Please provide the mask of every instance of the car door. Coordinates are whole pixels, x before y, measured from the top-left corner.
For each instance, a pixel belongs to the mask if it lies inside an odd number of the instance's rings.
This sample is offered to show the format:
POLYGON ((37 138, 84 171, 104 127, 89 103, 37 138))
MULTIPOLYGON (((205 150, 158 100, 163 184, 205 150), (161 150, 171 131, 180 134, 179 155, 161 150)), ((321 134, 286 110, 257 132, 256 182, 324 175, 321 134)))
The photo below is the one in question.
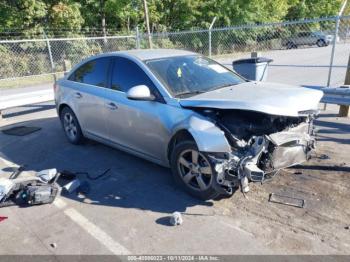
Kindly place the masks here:
POLYGON ((74 110, 77 116, 79 122, 84 133, 90 135, 108 139, 108 133, 105 124, 105 116, 106 110, 105 105, 105 101, 107 93, 107 75, 111 59, 108 57, 103 57, 94 59, 87 62, 74 71, 69 77, 68 80, 72 81, 71 88, 72 86, 72 92, 71 96, 73 100, 74 110))
POLYGON ((303 32, 300 33, 299 32, 296 38, 295 43, 295 44, 300 45, 304 45, 305 43, 305 33, 303 32))
POLYGON ((314 36, 311 32, 307 32, 309 33, 306 33, 305 40, 305 44, 310 45, 314 44, 315 43, 314 36))
POLYGON ((163 160, 164 154, 166 150, 169 133, 161 117, 161 113, 168 110, 167 105, 164 103, 160 94, 151 80, 139 65, 127 58, 123 57, 114 57, 113 66, 111 72, 111 81, 108 99, 106 104, 107 112, 106 121, 111 141, 126 149, 143 155, 147 158, 151 158, 155 160, 163 160), (156 97, 156 101, 138 101, 128 99, 126 94, 128 90, 137 85, 145 85, 149 87, 152 93, 156 97))

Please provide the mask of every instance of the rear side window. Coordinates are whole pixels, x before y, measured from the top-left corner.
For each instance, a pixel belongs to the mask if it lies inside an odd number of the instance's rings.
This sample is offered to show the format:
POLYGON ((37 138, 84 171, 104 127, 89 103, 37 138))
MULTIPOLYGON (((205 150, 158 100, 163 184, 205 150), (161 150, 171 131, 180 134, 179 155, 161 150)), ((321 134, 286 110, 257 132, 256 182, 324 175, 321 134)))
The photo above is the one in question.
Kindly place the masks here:
POLYGON ((107 76, 108 67, 110 62, 110 58, 106 57, 104 58, 99 58, 88 62, 79 67, 68 79, 72 81, 103 87, 107 87, 106 74, 107 76))
POLYGON ((145 85, 149 87, 153 91, 156 89, 153 83, 143 70, 135 63, 127 58, 119 57, 115 57, 114 64, 112 72, 112 79, 111 88, 118 91, 127 92, 131 88, 137 85, 145 85))

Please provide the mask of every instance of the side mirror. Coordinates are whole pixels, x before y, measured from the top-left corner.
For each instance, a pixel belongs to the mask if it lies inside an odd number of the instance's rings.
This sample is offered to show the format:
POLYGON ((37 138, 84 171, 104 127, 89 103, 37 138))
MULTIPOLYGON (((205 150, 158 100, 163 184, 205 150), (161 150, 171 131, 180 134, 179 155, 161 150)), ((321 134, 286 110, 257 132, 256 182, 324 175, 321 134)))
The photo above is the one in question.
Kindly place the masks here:
POLYGON ((132 100, 151 101, 155 99, 155 98, 151 93, 149 88, 145 85, 138 85, 129 89, 127 93, 127 98, 131 100, 132 100))

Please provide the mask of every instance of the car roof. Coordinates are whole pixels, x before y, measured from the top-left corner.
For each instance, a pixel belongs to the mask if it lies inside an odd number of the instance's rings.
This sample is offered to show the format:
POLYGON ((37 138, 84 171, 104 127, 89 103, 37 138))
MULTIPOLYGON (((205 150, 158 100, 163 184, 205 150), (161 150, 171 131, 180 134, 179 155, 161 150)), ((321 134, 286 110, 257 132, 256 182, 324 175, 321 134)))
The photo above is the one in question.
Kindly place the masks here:
MULTIPOLYGON (((129 55, 143 61, 148 60, 165 58, 170 57, 180 56, 191 55, 197 55, 196 53, 184 50, 174 49, 133 49, 135 50, 119 51, 102 54, 105 55, 115 55, 120 54, 129 55)), ((97 57, 99 56, 98 54, 97 57)))

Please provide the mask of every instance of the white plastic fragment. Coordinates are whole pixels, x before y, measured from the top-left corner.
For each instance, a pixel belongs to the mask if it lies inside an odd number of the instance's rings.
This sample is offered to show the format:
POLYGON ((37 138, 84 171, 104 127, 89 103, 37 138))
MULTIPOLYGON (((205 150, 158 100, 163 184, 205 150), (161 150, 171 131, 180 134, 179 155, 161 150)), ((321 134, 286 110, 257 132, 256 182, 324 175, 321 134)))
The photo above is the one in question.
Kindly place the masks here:
POLYGON ((37 172, 36 175, 38 177, 44 182, 47 183, 54 178, 57 174, 57 170, 54 168, 52 169, 48 169, 37 172))
POLYGON ((242 192, 245 193, 249 192, 250 188, 249 190, 248 178, 246 177, 242 177, 241 180, 241 184, 242 192))
POLYGON ((180 212, 174 212, 170 218, 170 224, 174 226, 181 225, 183 222, 183 220, 180 212))
POLYGON ((64 186, 63 188, 70 193, 74 192, 80 185, 81 184, 79 179, 75 179, 73 180, 64 186))
POLYGON ((14 183, 10 180, 8 179, 0 178, 0 201, 8 194, 14 185, 14 183))

